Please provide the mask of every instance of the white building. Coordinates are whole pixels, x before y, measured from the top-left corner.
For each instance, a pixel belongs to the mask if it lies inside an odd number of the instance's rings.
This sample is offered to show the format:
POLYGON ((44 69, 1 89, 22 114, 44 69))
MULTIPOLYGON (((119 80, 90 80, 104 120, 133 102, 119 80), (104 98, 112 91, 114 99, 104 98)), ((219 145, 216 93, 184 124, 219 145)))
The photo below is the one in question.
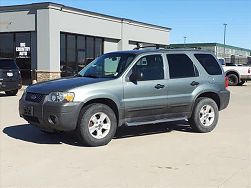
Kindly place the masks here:
POLYGON ((147 44, 151 44, 165 46, 169 44, 169 38, 170 28, 149 24, 127 19, 110 16, 83 10, 53 3, 36 3, 34 4, 11 6, 4 6, 0 7, 0 57, 4 57, 15 58, 22 72, 22 78, 30 83, 31 75, 35 75, 39 81, 56 78, 67 75, 71 75, 75 73, 91 59, 96 57, 106 52, 122 50, 129 50, 134 48, 138 42, 147 44))

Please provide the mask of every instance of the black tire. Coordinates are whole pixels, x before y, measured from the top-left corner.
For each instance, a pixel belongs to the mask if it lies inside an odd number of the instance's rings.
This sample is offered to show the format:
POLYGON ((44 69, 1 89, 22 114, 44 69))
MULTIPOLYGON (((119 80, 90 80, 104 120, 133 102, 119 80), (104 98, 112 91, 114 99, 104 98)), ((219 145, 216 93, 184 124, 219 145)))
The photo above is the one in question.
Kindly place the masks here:
POLYGON ((228 74, 227 76, 229 81, 229 85, 232 86, 237 86, 239 82, 238 76, 234 74, 228 74))
POLYGON ((5 94, 9 96, 14 96, 18 93, 18 89, 14 90, 8 91, 5 91, 5 94))
POLYGON ((104 104, 96 103, 88 105, 81 110, 79 117, 77 129, 77 133, 80 140, 83 144, 83 145, 93 147, 106 145, 107 144, 111 141, 114 136, 116 132, 117 126, 117 119, 113 110, 108 106, 104 104), (109 131, 108 129, 103 129, 102 125, 103 125, 104 121, 106 121, 106 123, 110 125, 109 131), (102 138, 95 138, 98 137, 98 131, 100 131, 106 135, 102 138), (106 115, 106 118, 102 121, 99 116, 99 113, 106 115), (95 115, 96 121, 100 121, 95 125, 95 124, 92 120, 92 119, 95 115), (89 127, 93 127, 95 130, 92 134, 89 127))
MULTIPOLYGON (((202 97, 196 100, 192 115, 190 119, 189 120, 190 125, 194 131, 198 132, 203 133, 211 132, 216 126, 218 121, 219 115, 218 107, 215 101, 210 98, 202 97), (212 122, 207 125, 204 124, 206 124, 206 120, 202 123, 200 118, 204 119, 202 113, 200 112, 208 106, 210 106, 211 113, 214 113, 214 119, 210 118, 205 118, 208 119, 212 122)), ((204 116, 204 117, 208 117, 205 113, 204 116)), ((210 112, 209 110, 208 114, 210 112)))
POLYGON ((245 82, 246 81, 240 81, 238 84, 238 86, 242 86, 245 82))

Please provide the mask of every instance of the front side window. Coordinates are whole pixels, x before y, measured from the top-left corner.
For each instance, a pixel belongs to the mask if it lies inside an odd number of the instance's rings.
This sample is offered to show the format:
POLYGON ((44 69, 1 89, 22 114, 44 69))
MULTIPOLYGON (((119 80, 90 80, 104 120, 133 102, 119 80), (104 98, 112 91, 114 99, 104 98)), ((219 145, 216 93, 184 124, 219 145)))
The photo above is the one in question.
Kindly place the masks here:
POLYGON ((147 55, 149 56, 145 56, 138 60, 136 64, 134 65, 133 70, 134 72, 135 70, 138 74, 142 75, 140 79, 138 81, 157 80, 159 80, 164 79, 164 75, 163 60, 161 55, 147 55))
POLYGON ((193 63, 189 57, 187 55, 183 54, 167 54, 167 56, 169 67, 169 71, 170 79, 182 78, 193 77, 197 76, 195 72, 195 68, 193 63))
POLYGON ((208 74, 213 75, 221 75, 222 73, 222 71, 218 63, 214 57, 210 54, 194 54, 194 55, 199 62, 204 68, 208 74))
POLYGON ((110 53, 108 54, 104 54, 97 58, 83 69, 79 72, 78 76, 86 77, 99 78, 118 78, 126 69, 132 62, 134 59, 136 55, 135 54, 125 53, 110 53))

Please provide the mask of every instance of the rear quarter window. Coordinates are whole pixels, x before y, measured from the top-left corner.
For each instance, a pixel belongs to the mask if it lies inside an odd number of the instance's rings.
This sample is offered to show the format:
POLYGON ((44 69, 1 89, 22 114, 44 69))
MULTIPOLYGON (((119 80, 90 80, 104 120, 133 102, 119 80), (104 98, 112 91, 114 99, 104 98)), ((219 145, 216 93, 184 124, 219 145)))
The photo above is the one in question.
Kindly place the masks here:
POLYGON ((221 75, 222 73, 222 68, 221 70, 220 66, 215 58, 210 54, 194 54, 194 55, 199 62, 204 68, 209 75, 221 75))

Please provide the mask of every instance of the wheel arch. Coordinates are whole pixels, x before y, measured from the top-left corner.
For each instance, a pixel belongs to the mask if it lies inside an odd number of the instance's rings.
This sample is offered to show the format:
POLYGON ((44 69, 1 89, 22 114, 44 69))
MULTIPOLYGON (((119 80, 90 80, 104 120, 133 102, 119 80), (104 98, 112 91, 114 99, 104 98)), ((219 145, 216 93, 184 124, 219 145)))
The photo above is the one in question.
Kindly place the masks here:
POLYGON ((205 97, 209 98, 213 100, 214 100, 217 105, 218 109, 220 109, 221 101, 220 103, 220 98, 218 94, 214 92, 205 92, 198 94, 199 95, 195 98, 193 106, 194 109, 195 102, 198 98, 205 97))
POLYGON ((238 77, 238 81, 240 81, 240 75, 237 71, 233 70, 227 70, 229 71, 225 72, 225 75, 228 76, 230 74, 234 74, 238 77))
POLYGON ((95 99, 91 99, 83 103, 82 108, 81 106, 80 112, 81 112, 83 108, 91 104, 97 103, 102 104, 104 104, 110 107, 113 111, 114 112, 117 119, 117 122, 119 122, 120 115, 119 114, 119 110, 118 106, 115 101, 109 98, 93 98, 95 99))

